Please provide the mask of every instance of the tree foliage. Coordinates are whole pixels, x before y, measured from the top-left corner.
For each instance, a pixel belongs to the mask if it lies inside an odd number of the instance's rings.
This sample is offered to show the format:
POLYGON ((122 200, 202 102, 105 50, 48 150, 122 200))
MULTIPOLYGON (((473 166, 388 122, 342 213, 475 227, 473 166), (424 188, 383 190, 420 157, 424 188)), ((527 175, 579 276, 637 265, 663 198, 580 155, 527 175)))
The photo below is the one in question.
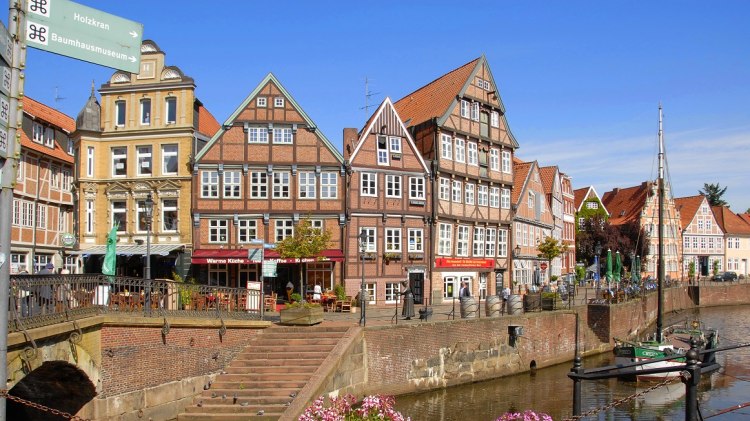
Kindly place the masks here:
POLYGON ((329 247, 331 235, 328 230, 322 230, 312 227, 310 220, 306 218, 295 227, 293 236, 288 236, 281 241, 276 243, 276 249, 282 258, 309 258, 318 256, 321 252, 329 247))
POLYGON ((616 226, 612 225, 606 220, 598 215, 586 220, 580 225, 580 229, 576 236, 576 260, 592 263, 596 254, 596 245, 600 244, 603 255, 608 248, 614 252, 620 251, 625 266, 632 266, 632 255, 646 256, 649 252, 649 237, 645 230, 635 221, 616 226))
POLYGON ((722 197, 726 191, 728 187, 721 188, 720 183, 712 184, 714 183, 704 183, 704 186, 702 190, 699 190, 699 194, 706 196, 707 200, 711 206, 728 206, 727 202, 722 199, 722 197))
MULTIPOLYGON (((548 269, 550 274, 551 276, 552 265, 552 260, 561 255, 567 250, 567 245, 561 241, 549 236, 542 241, 537 245, 537 250, 539 251, 538 256, 545 259, 549 262, 548 269)), ((552 278, 550 275, 549 279, 552 280, 552 278)))

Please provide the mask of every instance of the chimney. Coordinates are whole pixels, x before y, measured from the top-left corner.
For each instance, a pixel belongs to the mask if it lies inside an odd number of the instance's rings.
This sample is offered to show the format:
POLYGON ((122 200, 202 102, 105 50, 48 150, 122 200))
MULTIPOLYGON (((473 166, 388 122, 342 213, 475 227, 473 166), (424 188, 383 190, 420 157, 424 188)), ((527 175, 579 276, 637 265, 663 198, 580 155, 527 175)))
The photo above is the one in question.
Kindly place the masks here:
POLYGON ((343 139, 344 159, 348 160, 353 152, 358 138, 358 133, 357 129, 353 128, 343 128, 343 139))

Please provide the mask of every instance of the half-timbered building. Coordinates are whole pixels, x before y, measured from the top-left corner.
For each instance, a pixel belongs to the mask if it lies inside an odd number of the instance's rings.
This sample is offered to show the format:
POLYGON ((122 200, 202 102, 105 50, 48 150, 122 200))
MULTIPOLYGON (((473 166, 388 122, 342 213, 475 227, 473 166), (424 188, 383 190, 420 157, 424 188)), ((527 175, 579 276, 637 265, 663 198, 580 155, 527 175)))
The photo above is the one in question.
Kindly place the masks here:
POLYGON ((401 283, 406 280, 415 297, 415 304, 424 304, 426 299, 425 280, 429 279, 431 266, 430 207, 431 190, 429 169, 390 100, 386 98, 361 131, 357 133, 356 129, 344 129, 344 156, 348 163, 347 228, 346 232, 347 256, 345 271, 345 285, 348 294, 355 296, 364 278, 369 303, 379 305, 396 304, 403 289, 401 283))
POLYGON ((688 275, 691 262, 695 267, 695 276, 702 277, 711 276, 715 266, 717 271, 724 271, 725 264, 724 232, 704 195, 696 195, 687 197, 675 198, 674 202, 680 217, 682 228, 682 267, 681 278, 688 275))
POLYGON ((192 261, 198 279, 211 285, 247 287, 264 281, 264 292, 285 296, 285 286, 291 281, 298 293, 301 278, 306 290, 317 284, 328 290, 341 280, 343 255, 341 241, 345 223, 344 201, 345 175, 342 156, 274 75, 269 73, 236 109, 196 158, 193 168, 194 188, 192 197, 194 250, 192 261), (318 256, 302 259, 282 258, 271 246, 294 233, 295 228, 303 219, 309 219, 313 227, 331 232, 331 245, 318 256), (265 277, 261 278, 262 260, 267 260, 265 277))
POLYGON ((430 281, 433 296, 451 299, 458 296, 460 283, 467 282, 474 296, 483 297, 501 291, 509 265, 508 238, 512 213, 510 200, 513 183, 512 161, 514 152, 518 145, 508 126, 498 88, 485 57, 482 56, 444 75, 395 102, 395 108, 409 129, 416 144, 426 160, 430 161, 433 173, 432 230, 434 259, 430 262, 434 267, 430 281))

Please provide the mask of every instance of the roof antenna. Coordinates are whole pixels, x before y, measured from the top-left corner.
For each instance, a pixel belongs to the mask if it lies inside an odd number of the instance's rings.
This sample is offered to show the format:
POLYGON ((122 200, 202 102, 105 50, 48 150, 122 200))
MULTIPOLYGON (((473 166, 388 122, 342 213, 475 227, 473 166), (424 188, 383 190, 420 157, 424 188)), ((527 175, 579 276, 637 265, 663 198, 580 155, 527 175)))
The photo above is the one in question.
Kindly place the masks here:
POLYGON ((55 93, 54 100, 56 108, 57 108, 58 102, 63 100, 67 98, 59 96, 59 90, 57 86, 55 88, 55 93))
POLYGON ((359 108, 365 110, 366 114, 369 114, 369 108, 372 108, 373 106, 369 104, 369 99, 373 96, 378 94, 381 92, 371 92, 369 89, 369 80, 366 76, 365 79, 365 103, 364 107, 359 108))

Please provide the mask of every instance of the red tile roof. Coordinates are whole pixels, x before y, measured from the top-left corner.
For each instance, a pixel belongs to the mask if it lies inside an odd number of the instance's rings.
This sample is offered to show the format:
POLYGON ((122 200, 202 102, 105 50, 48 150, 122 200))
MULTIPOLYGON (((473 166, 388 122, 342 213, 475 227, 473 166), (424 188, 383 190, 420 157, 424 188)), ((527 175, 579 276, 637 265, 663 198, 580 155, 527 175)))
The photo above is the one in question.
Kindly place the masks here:
POLYGON ((747 218, 743 220, 743 216, 734 213, 727 206, 711 206, 712 210, 719 226, 727 234, 750 235, 750 215, 744 214, 747 218))
POLYGON ((555 176, 558 171, 558 166, 548 166, 546 167, 541 167, 539 170, 541 182, 543 186, 545 194, 551 194, 554 184, 555 176))
POLYGON ((694 218, 696 213, 706 197, 702 195, 694 195, 696 196, 691 196, 674 199, 676 209, 677 209, 680 214, 681 221, 683 229, 688 227, 691 222, 694 218))
POLYGON ((407 127, 417 125, 436 117, 441 117, 448 109, 470 77, 478 62, 482 58, 478 58, 466 64, 449 72, 430 83, 407 95, 394 104, 395 108, 407 127))
POLYGON ((603 205, 606 207, 610 214, 609 222, 614 225, 620 225, 632 221, 638 221, 640 218, 640 214, 645 206, 648 195, 650 191, 650 183, 644 181, 641 185, 625 188, 616 188, 611 191, 605 193, 602 198, 603 205))
POLYGON ((513 168, 514 176, 514 182, 512 191, 511 204, 518 204, 518 201, 525 186, 525 182, 529 175, 530 171, 532 167, 535 163, 535 161, 530 162, 514 162, 513 168))
POLYGON ((742 213, 744 214, 737 214, 737 216, 741 218, 744 221, 749 224, 750 224, 750 214, 746 213, 742 213))
MULTIPOLYGON (((74 119, 62 113, 28 97, 24 97, 23 101, 23 112, 30 117, 42 122, 49 124, 69 134, 75 130, 75 123, 74 119)), ((22 149, 30 149, 35 151, 71 164, 74 162, 74 158, 56 141, 53 149, 31 140, 25 131, 21 130, 21 145, 22 149)))
POLYGON ((198 116, 198 123, 197 128, 198 132, 210 138, 220 129, 221 125, 207 109, 203 105, 199 105, 198 116))
POLYGON ((590 188, 590 186, 588 187, 582 188, 574 190, 574 203, 575 209, 579 209, 581 204, 586 198, 590 188))

